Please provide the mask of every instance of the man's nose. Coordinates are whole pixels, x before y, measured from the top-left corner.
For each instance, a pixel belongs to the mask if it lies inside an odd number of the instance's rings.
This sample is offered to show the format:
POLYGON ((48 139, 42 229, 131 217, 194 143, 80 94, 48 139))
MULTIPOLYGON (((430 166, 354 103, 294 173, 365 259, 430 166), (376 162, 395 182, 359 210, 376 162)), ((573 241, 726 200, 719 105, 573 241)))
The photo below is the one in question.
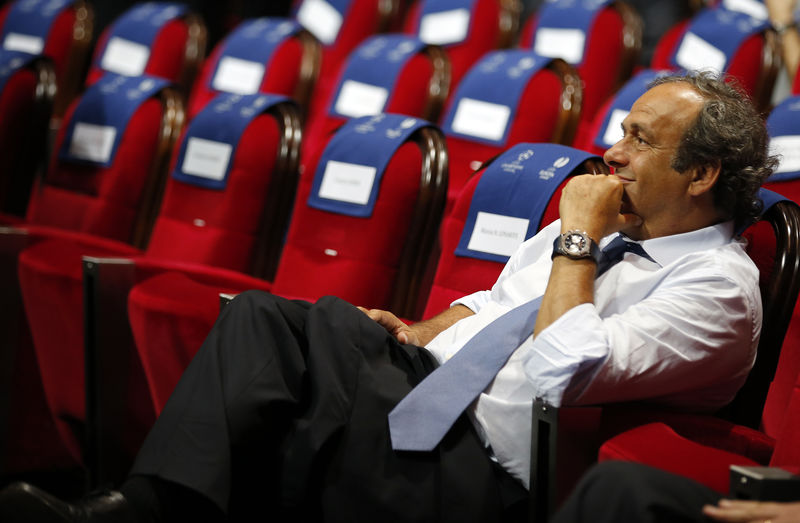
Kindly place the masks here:
POLYGON ((605 152, 603 156, 604 162, 612 168, 618 168, 624 166, 627 162, 622 140, 620 140, 605 152))

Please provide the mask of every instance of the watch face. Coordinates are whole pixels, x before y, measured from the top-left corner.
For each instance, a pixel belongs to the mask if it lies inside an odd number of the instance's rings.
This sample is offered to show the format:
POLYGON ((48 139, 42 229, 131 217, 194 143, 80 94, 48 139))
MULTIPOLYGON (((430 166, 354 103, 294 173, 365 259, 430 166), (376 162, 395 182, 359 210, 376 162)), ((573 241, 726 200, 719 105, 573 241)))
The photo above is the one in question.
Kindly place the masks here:
POLYGON ((564 236, 564 248, 570 255, 579 256, 588 253, 588 244, 587 240, 583 235, 576 233, 570 233, 564 236))

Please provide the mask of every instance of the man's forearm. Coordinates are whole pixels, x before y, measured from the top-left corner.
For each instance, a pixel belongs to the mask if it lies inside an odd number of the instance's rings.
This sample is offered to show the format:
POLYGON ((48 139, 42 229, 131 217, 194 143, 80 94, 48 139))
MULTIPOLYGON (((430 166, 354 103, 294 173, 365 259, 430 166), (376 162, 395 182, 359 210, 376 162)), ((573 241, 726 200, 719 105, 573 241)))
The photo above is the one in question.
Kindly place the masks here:
POLYGON ((594 298, 593 292, 595 275, 597 267, 594 261, 589 259, 572 260, 564 256, 555 256, 551 272, 539 312, 536 321, 534 332, 534 337, 572 308, 584 303, 592 303, 594 298))
POLYGON ((410 325, 409 328, 414 331, 418 338, 418 345, 425 346, 438 334, 463 318, 475 314, 472 310, 463 305, 458 304, 445 310, 439 314, 429 319, 410 325))

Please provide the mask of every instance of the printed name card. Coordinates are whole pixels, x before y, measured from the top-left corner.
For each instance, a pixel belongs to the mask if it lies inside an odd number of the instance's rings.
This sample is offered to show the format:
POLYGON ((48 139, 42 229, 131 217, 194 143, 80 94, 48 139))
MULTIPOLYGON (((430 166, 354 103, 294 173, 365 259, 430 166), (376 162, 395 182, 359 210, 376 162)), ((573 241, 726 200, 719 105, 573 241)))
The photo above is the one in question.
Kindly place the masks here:
POLYGON ((750 16, 762 20, 766 20, 768 17, 768 11, 766 6, 761 0, 723 0, 722 4, 727 10, 736 11, 748 14, 750 16))
POLYGON ((459 100, 452 124, 453 131, 460 133, 499 142, 503 137, 512 112, 509 106, 467 98, 463 98, 459 100))
POLYGON ((418 34, 420 39, 424 42, 429 44, 442 45, 452 44, 460 42, 466 39, 469 30, 470 20, 470 11, 464 8, 450 10, 432 13, 423 15, 421 19, 418 34))
POLYGON ((480 251, 507 257, 511 256, 525 240, 530 221, 531 220, 479 211, 477 215, 475 225, 472 231, 467 248, 474 251, 480 251))
POLYGON ((180 181, 209 189, 221 190, 225 188, 240 138, 252 120, 276 104, 288 100, 282 96, 263 94, 242 95, 226 93, 218 95, 191 121, 180 146, 176 167, 171 176, 180 181))
POLYGON ((358 117, 377 114, 383 111, 385 105, 389 95, 389 91, 385 88, 360 82, 353 80, 345 80, 342 85, 334 106, 335 113, 349 117, 358 117))
POLYGON ((325 45, 330 45, 334 43, 337 37, 343 21, 343 16, 337 9, 327 2, 323 0, 305 0, 300 7, 295 18, 325 45))
POLYGON ((72 157, 98 163, 106 163, 110 159, 117 131, 114 127, 110 126, 96 125, 83 122, 76 122, 69 147, 69 153, 72 157))
POLYGON ((40 54, 44 47, 44 41, 42 38, 30 35, 9 32, 3 40, 3 48, 12 51, 20 51, 32 54, 40 54))
POLYGON ((332 160, 327 162, 320 187, 319 196, 323 198, 362 205, 367 205, 376 177, 377 171, 375 167, 342 162, 332 160))
POLYGON ((725 53, 713 45, 691 32, 687 32, 682 41, 675 57, 677 64, 687 70, 700 70, 711 69, 718 72, 724 71, 726 66, 727 60, 725 53))
POLYGON ((129 76, 138 76, 143 73, 150 55, 150 50, 147 46, 115 36, 110 38, 101 61, 101 68, 104 70, 129 76))
POLYGON ((776 168, 775 173, 779 173, 796 172, 800 171, 800 136, 781 136, 770 139, 770 154, 776 155, 780 155, 780 165, 776 168))
POLYGON ((191 137, 187 142, 184 158, 181 169, 184 173, 218 181, 224 180, 228 167, 233 149, 231 144, 213 141, 195 137, 191 137))
POLYGON ((212 88, 219 91, 241 94, 253 94, 258 92, 262 82, 265 71, 264 65, 260 63, 241 59, 229 56, 225 56, 220 59, 217 69, 212 81, 212 88))
POLYGON ((327 144, 317 164, 307 204, 311 207, 333 213, 358 217, 370 217, 378 198, 382 176, 395 151, 407 141, 418 129, 432 125, 426 121, 402 115, 382 114, 351 119, 338 130, 327 144))
POLYGON ((541 28, 536 31, 535 42, 533 48, 536 53, 545 56, 555 58, 561 58, 571 64, 577 64, 581 62, 583 58, 586 36, 584 31, 577 29, 567 29, 541 28))
POLYGON ((39 54, 43 51, 46 40, 53 22, 61 12, 72 4, 74 0, 18 0, 12 3, 7 13, 0 37, 4 50, 20 51, 32 54, 39 54))

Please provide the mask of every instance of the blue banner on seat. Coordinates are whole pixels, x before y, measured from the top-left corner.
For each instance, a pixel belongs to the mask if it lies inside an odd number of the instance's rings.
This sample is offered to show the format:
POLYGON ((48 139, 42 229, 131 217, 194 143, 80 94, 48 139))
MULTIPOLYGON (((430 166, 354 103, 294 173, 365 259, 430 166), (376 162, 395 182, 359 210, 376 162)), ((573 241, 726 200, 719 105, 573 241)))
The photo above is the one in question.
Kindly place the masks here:
POLYGON ((493 160, 482 173, 475 189, 459 243, 455 251, 456 255, 504 263, 522 242, 534 235, 539 228, 542 217, 553 194, 564 180, 583 162, 590 158, 600 158, 591 153, 558 144, 532 143, 522 143, 514 146, 493 160))
POLYGON ((296 21, 279 18, 259 18, 246 21, 241 24, 225 38, 221 45, 221 50, 212 75, 208 79, 208 87, 214 90, 239 94, 253 94, 258 92, 262 84, 265 72, 269 67, 274 53, 282 44, 303 29, 296 21))
POLYGON ((275 105, 289 99, 285 96, 266 94, 239 95, 223 93, 214 98, 201 112, 196 115, 189 125, 180 146, 178 158, 171 176, 176 180, 210 189, 221 190, 225 188, 238 144, 243 133, 253 119, 275 105))
POLYGON ((767 120, 767 126, 770 138, 770 153, 780 156, 780 163, 768 181, 785 181, 800 178, 800 95, 796 95, 785 100, 772 110, 767 120))
POLYGON ((73 4, 75 0, 17 0, 9 9, 0 37, 3 49, 27 52, 31 54, 40 54, 43 49, 53 22, 62 11, 73 4))
POLYGON ((768 27, 768 21, 753 17, 746 13, 728 10, 723 7, 706 8, 693 18, 670 59, 670 63, 676 67, 687 70, 699 70, 710 69, 720 72, 725 72, 737 50, 747 38, 762 31, 768 27))
POLYGON ((510 128, 515 116, 520 99, 532 77, 551 62, 551 58, 543 57, 529 50, 505 50, 488 53, 471 68, 460 83, 444 120, 443 129, 448 136, 459 136, 469 140, 481 142, 496 146, 504 146, 507 142, 510 128))
POLYGON ((130 76, 138 76, 143 74, 150 56, 150 51, 158 34, 167 23, 182 16, 187 12, 187 8, 184 4, 172 3, 148 2, 133 7, 127 11, 114 22, 108 32, 108 38, 101 52, 97 54, 95 66, 105 71, 130 76))
POLYGON ((340 30, 354 0, 303 0, 294 10, 293 15, 300 24, 311 33, 325 46, 332 46, 338 38, 340 30))
POLYGON ((368 217, 372 214, 378 195, 382 177, 389 162, 396 151, 414 132, 423 127, 434 126, 430 122, 409 116, 393 114, 380 114, 350 120, 336 132, 327 145, 320 159, 315 172, 310 195, 307 202, 310 207, 335 213, 358 217, 368 217))
POLYGON ((609 148, 622 138, 621 123, 630 111, 633 104, 639 97, 647 91, 649 84, 660 76, 666 75, 670 72, 650 69, 645 69, 632 78, 617 92, 606 113, 603 122, 594 138, 594 144, 603 148, 609 148))
POLYGON ((129 77, 121 75, 107 74, 84 92, 68 124, 64 140, 59 151, 59 158, 64 161, 93 164, 107 167, 112 164, 118 145, 131 117, 143 103, 169 84, 166 80, 153 77, 129 77))
POLYGON ((538 19, 532 49, 541 55, 556 58, 561 58, 573 65, 578 66, 583 63, 589 33, 596 17, 612 0, 551 0, 543 4, 538 13, 538 19))
POLYGON ((474 6, 477 0, 423 0, 416 33, 419 38, 425 43, 445 46, 454 45, 466 40, 469 36, 474 6))
POLYGON ((39 56, 19 51, 11 51, 0 48, 0 93, 2 93, 7 82, 11 77, 15 73, 35 60, 39 56))
POLYGON ((390 96, 393 92, 399 75, 409 60, 428 45, 413 36, 397 34, 372 36, 358 47, 348 58, 330 106, 328 114, 350 118, 384 113, 390 96))

